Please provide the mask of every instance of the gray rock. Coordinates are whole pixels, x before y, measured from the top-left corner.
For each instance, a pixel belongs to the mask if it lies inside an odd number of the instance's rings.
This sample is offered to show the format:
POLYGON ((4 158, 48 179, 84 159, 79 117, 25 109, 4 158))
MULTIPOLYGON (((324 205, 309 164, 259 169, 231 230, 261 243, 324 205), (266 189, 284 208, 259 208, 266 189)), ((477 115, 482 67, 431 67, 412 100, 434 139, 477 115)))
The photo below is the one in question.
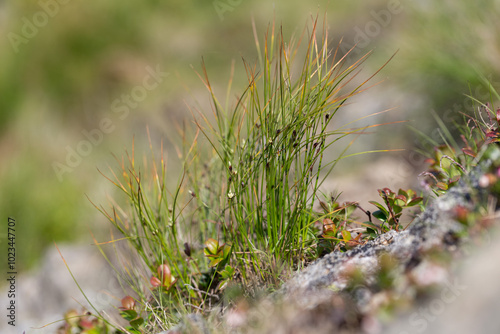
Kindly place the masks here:
MULTIPOLYGON (((58 252, 54 247, 45 254, 39 268, 31 272, 16 276, 16 327, 9 326, 5 321, 0 321, 0 332, 18 334, 24 331, 28 334, 37 334, 54 333, 62 322, 43 327, 48 324, 63 319, 64 313, 71 309, 81 310, 82 305, 90 310, 89 305, 71 276, 58 252)), ((117 304, 113 296, 120 298, 123 293, 110 267, 96 248, 86 245, 79 246, 59 246, 60 250, 77 281, 91 302, 98 310, 109 309, 110 305, 117 304)), ((8 301, 6 286, 0 293, 0 305, 7 305, 8 301)))
POLYGON ((401 267, 406 267, 412 259, 435 247, 446 245, 445 241, 448 237, 464 230, 464 226, 455 220, 453 211, 458 205, 472 210, 475 204, 471 201, 471 192, 484 191, 479 188, 478 181, 482 170, 477 169, 457 185, 449 190, 447 194, 439 197, 427 207, 425 211, 417 217, 409 228, 400 232, 390 231, 365 244, 343 253, 333 252, 318 260, 296 275, 284 285, 284 292, 302 293, 306 294, 316 290, 334 286, 338 290, 346 287, 345 270, 354 266, 363 272, 368 277, 378 270, 378 258, 382 253, 386 253, 397 259, 401 267))
MULTIPOLYGON (((382 305, 390 299, 414 299, 417 289, 410 285, 415 283, 432 286, 441 285, 441 295, 446 295, 449 301, 462 286, 446 269, 426 260, 426 253, 437 250, 441 253, 455 254, 467 239, 463 237, 459 240, 456 236, 468 228, 456 221, 455 207, 460 206, 470 210, 486 203, 488 192, 480 187, 478 181, 489 164, 485 163, 462 178, 459 184, 449 190, 446 194, 435 199, 407 230, 399 232, 393 231, 384 234, 373 240, 344 253, 331 253, 313 263, 286 283, 280 292, 286 304, 293 310, 287 318, 291 321, 297 317, 316 318, 325 308, 333 307, 332 300, 348 287, 357 304, 354 308, 354 313, 359 315, 359 331, 369 333, 381 333, 381 324, 373 315, 378 305, 382 305), (375 275, 380 269, 380 254, 389 254, 396 264, 392 271, 396 273, 396 285, 390 296, 383 292, 370 290, 370 286, 376 279, 375 275), (349 285, 349 273, 354 268, 363 273, 364 281, 362 285, 353 289, 349 285)), ((475 328, 489 328, 484 333, 500 332, 499 322, 490 309, 481 308, 484 312, 468 325, 456 326, 452 318, 455 316, 470 320, 462 303, 454 303, 458 313, 430 324, 426 318, 419 314, 415 315, 416 307, 410 311, 409 315, 395 330, 382 332, 408 334, 405 327, 412 327, 414 334, 423 330, 424 324, 429 333, 442 333, 447 332, 470 333, 475 328)), ((292 332, 301 333, 320 330, 320 327, 295 327, 292 332)), ((476 289, 468 289, 472 304, 475 296, 476 304, 486 295, 475 293, 476 289)), ((499 311, 500 290, 487 304, 496 306, 499 311)), ((292 329, 285 325, 274 327, 274 331, 286 332, 292 329)), ((489 266, 478 261, 477 271, 489 266)), ((488 287, 495 291, 493 281, 480 287, 488 287)), ((495 258, 486 257, 485 262, 490 262, 490 268, 495 258)), ((344 317, 353 310, 346 309, 341 312, 344 317)), ((429 302, 437 304, 435 297, 429 302)), ((342 322, 337 321, 337 325, 342 326, 342 322)), ((433 320, 438 318, 432 314, 433 320)))
POLYGON ((432 334, 449 333, 459 334, 480 333, 500 333, 500 318, 498 314, 500 307, 500 285, 498 284, 500 276, 500 267, 497 262, 500 257, 500 236, 498 232, 486 241, 489 245, 479 251, 471 251, 470 257, 461 263, 458 271, 448 284, 443 285, 440 290, 425 301, 417 304, 410 310, 399 315, 395 322, 386 325, 382 332, 389 334, 405 334, 428 333, 432 334))
POLYGON ((199 314, 188 314, 180 323, 169 330, 164 331, 157 334, 182 334, 186 333, 195 334, 210 334, 209 328, 204 318, 199 314))

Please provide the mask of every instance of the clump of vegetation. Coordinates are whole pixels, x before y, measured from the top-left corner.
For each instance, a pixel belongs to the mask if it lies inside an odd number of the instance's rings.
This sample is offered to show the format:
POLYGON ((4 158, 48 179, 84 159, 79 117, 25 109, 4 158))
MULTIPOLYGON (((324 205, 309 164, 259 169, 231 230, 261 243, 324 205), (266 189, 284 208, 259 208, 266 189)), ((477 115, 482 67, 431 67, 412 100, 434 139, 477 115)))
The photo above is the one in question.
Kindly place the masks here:
POLYGON ((384 200, 384 204, 374 201, 369 202, 379 210, 373 212, 367 211, 360 207, 357 202, 347 202, 343 204, 336 202, 332 197, 331 204, 320 202, 328 217, 323 219, 322 234, 317 245, 320 255, 337 250, 345 251, 374 238, 381 234, 391 230, 399 230, 404 209, 410 208, 416 206, 423 207, 422 203, 423 198, 417 195, 415 191, 411 189, 406 190, 400 189, 397 194, 388 188, 378 189, 380 197, 384 200), (360 222, 353 214, 357 208, 367 215, 368 221, 360 222), (382 223, 376 224, 374 223, 372 217, 374 217, 382 223), (357 234, 354 238, 353 232, 357 234))
POLYGON ((347 157, 347 148, 334 160, 325 158, 328 148, 346 136, 362 134, 366 128, 350 128, 351 124, 333 128, 335 116, 348 99, 362 91, 363 87, 373 76, 358 85, 353 82, 368 54, 348 65, 350 54, 338 55, 338 49, 329 48, 327 32, 324 28, 320 37, 317 19, 309 34, 304 33, 299 39, 285 42, 282 31, 270 26, 262 47, 256 36, 256 43, 260 56, 258 64, 244 62, 249 84, 232 107, 223 107, 213 90, 204 67, 202 78, 212 99, 212 116, 200 111, 196 120, 197 130, 193 143, 184 133, 185 144, 182 153, 184 171, 175 190, 171 193, 166 186, 166 164, 163 156, 144 169, 139 168, 133 154, 121 162, 121 172, 109 179, 127 196, 132 210, 128 212, 115 205, 111 211, 99 208, 125 237, 152 274, 137 275, 127 268, 127 280, 137 296, 133 320, 129 311, 124 313, 135 331, 142 331, 178 321, 181 314, 209 309, 216 303, 220 303, 222 291, 232 283, 240 285, 245 294, 252 294, 256 285, 270 289, 278 287, 287 274, 317 258, 325 251, 319 245, 324 231, 328 239, 342 237, 342 245, 361 241, 359 236, 352 240, 346 224, 352 211, 343 212, 336 201, 327 204, 321 201, 320 186, 339 160, 347 157), (328 218, 334 225, 322 230, 316 223, 328 218), (202 133, 209 144, 208 148, 197 138, 202 133), (136 321, 153 317, 153 323, 136 321), (316 208, 319 202, 324 212, 316 208))
POLYGON ((101 319, 103 318, 99 317, 93 316, 90 312, 83 310, 79 312, 75 310, 70 310, 65 313, 64 317, 65 323, 57 329, 57 334, 70 334, 74 333, 91 334, 102 334, 109 333, 113 332, 112 328, 101 319))

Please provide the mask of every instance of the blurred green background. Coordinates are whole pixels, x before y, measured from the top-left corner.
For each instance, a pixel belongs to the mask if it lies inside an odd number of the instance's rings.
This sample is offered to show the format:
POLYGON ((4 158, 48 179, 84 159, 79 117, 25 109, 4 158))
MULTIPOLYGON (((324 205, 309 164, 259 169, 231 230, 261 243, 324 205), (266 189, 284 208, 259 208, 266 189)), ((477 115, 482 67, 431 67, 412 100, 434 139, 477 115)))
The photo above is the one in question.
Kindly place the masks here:
MULTIPOLYGON (((87 195, 97 204, 106 204, 106 194, 113 196, 113 187, 97 172, 117 165, 112 154, 119 156, 131 148, 134 137, 138 156, 149 153, 146 126, 151 130, 154 145, 163 138, 178 141, 172 121, 190 120, 188 104, 209 110, 205 88, 194 71, 200 71, 202 56, 213 84, 223 94, 230 74, 231 62, 235 60, 236 74, 233 85, 235 92, 245 89, 246 77, 241 58, 253 62, 257 60, 252 28, 252 17, 261 38, 272 20, 282 25, 285 38, 300 34, 313 17, 327 13, 331 44, 335 45, 343 38, 344 51, 358 42, 357 57, 373 49, 360 80, 372 73, 397 51, 397 55, 377 77, 384 82, 358 97, 350 110, 363 109, 370 113, 396 107, 395 111, 384 115, 376 122, 409 119, 414 126, 428 132, 435 126, 429 110, 436 110, 449 122, 470 107, 464 95, 470 89, 477 98, 489 99, 485 86, 479 79, 479 74, 485 75, 498 90, 500 67, 500 1, 364 1, 361 5, 353 1, 326 0, 306 1, 291 0, 265 1, 222 0, 218 1, 96 0, 43 0, 39 1, 9 0, 0 3, 0 154, 0 212, 5 223, 0 234, 5 248, 7 216, 17 219, 17 262, 19 272, 33 267, 45 249, 54 242, 91 242, 89 230, 102 235, 108 234, 110 226, 88 200, 87 195), (153 68, 167 73, 153 90, 138 90, 153 68), (72 150, 84 152, 86 156, 68 158, 73 167, 62 168, 72 150), (124 108, 126 96, 134 92, 142 97, 124 108), (88 146, 89 135, 96 143, 88 146)), ((415 147, 415 137, 403 125, 380 130, 374 140, 360 141, 360 149, 415 147)), ((170 144, 165 145, 170 152, 172 183, 177 181, 175 152, 170 144)), ((4 269, 6 260, 3 256, 0 262, 4 269)))

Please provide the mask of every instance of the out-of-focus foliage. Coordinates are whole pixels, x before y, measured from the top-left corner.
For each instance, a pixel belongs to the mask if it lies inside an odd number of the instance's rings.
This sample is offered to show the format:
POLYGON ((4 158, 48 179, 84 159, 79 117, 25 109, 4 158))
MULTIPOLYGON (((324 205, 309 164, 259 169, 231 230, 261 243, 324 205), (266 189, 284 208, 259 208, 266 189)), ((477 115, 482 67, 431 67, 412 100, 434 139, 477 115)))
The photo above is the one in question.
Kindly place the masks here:
POLYGON ((379 41, 378 51, 375 56, 382 59, 399 48, 398 61, 393 62, 392 73, 402 89, 419 93, 428 103, 428 108, 433 108, 442 115, 447 109, 453 109, 457 115, 459 111, 471 111, 472 100, 463 95, 471 93, 474 97, 483 101, 490 101, 490 91, 480 77, 485 76, 497 89, 500 85, 500 44, 498 12, 500 11, 500 2, 493 0, 483 0, 474 2, 446 0, 447 1, 418 1, 404 2, 404 11, 394 24, 396 29, 388 29, 389 33, 379 41))

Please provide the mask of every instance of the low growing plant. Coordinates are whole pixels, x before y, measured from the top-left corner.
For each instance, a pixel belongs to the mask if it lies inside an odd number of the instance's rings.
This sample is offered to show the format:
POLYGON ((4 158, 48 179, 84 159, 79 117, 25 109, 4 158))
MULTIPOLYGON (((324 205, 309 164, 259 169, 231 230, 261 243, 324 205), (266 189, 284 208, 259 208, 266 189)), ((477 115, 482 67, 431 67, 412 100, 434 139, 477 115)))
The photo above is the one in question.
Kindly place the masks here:
MULTIPOLYGON (((379 209, 371 214, 383 223, 379 228, 383 233, 393 228, 397 231, 400 224, 400 218, 402 215, 404 208, 409 208, 420 204, 423 200, 423 198, 418 196, 412 189, 404 190, 400 188, 397 194, 388 188, 384 188, 377 191, 384 201, 384 205, 375 201, 371 201, 369 202, 379 209)), ((375 232, 373 229, 368 232, 375 232)))
POLYGON ((113 333, 114 329, 109 326, 108 324, 98 317, 95 316, 84 310, 81 312, 74 310, 68 310, 64 315, 64 324, 57 329, 57 334, 102 334, 113 333))

